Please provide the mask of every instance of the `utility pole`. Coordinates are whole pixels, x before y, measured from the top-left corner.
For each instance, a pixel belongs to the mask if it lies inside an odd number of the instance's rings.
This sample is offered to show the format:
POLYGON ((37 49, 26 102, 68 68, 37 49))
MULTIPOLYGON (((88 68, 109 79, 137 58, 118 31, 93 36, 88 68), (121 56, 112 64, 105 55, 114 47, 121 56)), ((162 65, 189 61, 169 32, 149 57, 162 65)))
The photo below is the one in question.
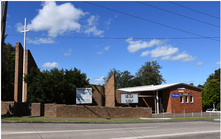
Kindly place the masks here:
MULTIPOLYGON (((7 9, 8 1, 3 1, 2 6, 2 13, 1 18, 2 16, 1 21, 1 70, 0 68, 2 74, 2 70, 3 56, 3 52, 4 44, 4 40, 6 36, 5 35, 5 29, 6 21, 7 9)), ((1 83, 1 89, 2 87, 2 81, 1 83)), ((1 73, 1 77, 2 79, 2 75, 1 73)))

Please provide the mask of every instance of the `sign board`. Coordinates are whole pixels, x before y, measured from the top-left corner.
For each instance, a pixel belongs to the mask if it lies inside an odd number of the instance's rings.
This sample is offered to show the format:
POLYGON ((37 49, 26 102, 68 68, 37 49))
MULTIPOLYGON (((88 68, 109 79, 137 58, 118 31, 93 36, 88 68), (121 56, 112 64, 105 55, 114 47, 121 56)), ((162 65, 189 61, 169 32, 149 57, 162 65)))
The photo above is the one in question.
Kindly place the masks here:
POLYGON ((177 92, 184 92, 184 90, 180 90, 177 92))
POLYGON ((183 95, 188 95, 188 93, 183 93, 183 95))
POLYGON ((121 103, 138 103, 138 94, 136 93, 121 93, 121 103))
POLYGON ((92 88, 76 88, 76 104, 88 104, 92 103, 92 88))
POLYGON ((179 94, 172 94, 172 97, 179 97, 179 94))
POLYGON ((177 90, 184 89, 186 88, 177 88, 177 90))

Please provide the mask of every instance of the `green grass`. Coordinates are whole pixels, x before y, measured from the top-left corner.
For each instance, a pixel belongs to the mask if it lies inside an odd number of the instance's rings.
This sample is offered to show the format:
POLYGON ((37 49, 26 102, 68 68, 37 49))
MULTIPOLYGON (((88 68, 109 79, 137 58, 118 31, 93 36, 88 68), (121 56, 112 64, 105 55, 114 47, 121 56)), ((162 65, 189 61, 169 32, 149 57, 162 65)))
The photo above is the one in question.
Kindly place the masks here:
POLYGON ((129 122, 146 121, 176 121, 181 120, 179 121, 188 120, 200 120, 217 119, 213 117, 195 117, 181 118, 163 119, 154 119, 156 118, 148 119, 130 118, 76 118, 70 117, 66 118, 62 117, 64 118, 46 117, 40 117, 42 118, 31 116, 27 117, 23 117, 9 116, 2 115, 1 120, 6 121, 37 121, 54 122, 52 121, 59 122, 129 122))

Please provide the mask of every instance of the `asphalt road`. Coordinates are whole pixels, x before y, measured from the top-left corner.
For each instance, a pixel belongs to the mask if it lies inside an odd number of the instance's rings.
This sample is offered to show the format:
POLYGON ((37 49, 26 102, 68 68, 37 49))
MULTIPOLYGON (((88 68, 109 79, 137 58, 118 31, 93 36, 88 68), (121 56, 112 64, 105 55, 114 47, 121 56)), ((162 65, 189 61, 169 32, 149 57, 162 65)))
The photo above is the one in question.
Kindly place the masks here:
POLYGON ((220 122, 210 121, 194 121, 190 122, 174 122, 152 123, 138 123, 116 124, 88 124, 66 123, 67 124, 57 123, 1 123, 1 134, 2 139, 137 139, 139 138, 144 139, 148 138, 171 139, 179 138, 180 139, 220 139, 220 122))

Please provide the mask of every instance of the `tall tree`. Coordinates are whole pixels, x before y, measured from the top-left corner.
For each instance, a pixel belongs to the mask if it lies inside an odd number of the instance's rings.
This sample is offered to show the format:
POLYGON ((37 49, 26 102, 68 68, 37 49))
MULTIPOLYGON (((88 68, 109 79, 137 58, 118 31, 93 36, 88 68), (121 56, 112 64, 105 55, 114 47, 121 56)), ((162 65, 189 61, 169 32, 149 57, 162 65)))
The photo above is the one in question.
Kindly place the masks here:
POLYGON ((76 96, 76 88, 79 87, 91 87, 91 85, 89 85, 89 79, 87 79, 87 77, 85 73, 81 73, 81 71, 75 68, 74 69, 66 70, 68 69, 64 70, 63 69, 59 70, 56 68, 49 70, 51 71, 45 70, 42 72, 37 68, 32 68, 30 74, 25 75, 25 81, 28 85, 28 89, 27 102, 39 102, 56 103, 71 104, 75 104, 76 100, 75 98, 76 96))
POLYGON ((194 86, 194 84, 192 83, 189 84, 192 86, 194 86))
POLYGON ((4 43, 3 56, 2 71, 1 76, 2 74, 2 80, 1 78, 2 84, 2 90, 1 96, 2 100, 7 101, 13 101, 14 99, 14 81, 15 63, 15 47, 14 47, 9 43, 5 44, 4 43))
POLYGON ((157 62, 157 61, 148 62, 150 61, 146 62, 145 63, 138 71, 139 72, 137 72, 135 77, 139 79, 142 85, 159 85, 163 83, 161 82, 166 82, 165 78, 164 80, 161 74, 160 73, 159 69, 162 69, 162 65, 161 67, 157 62))
POLYGON ((202 102, 203 108, 204 110, 208 108, 212 108, 213 106, 213 104, 215 104, 217 109, 220 109, 220 67, 219 69, 214 71, 214 73, 210 74, 206 81, 204 85, 204 90, 202 92, 202 102))
POLYGON ((216 108, 219 109, 220 109, 220 82, 216 79, 212 79, 208 82, 207 83, 207 84, 202 92, 202 101, 203 109, 206 110, 208 108, 213 108, 213 104, 215 104, 216 108))
POLYGON ((134 77, 133 74, 132 76, 130 72, 126 70, 127 71, 121 72, 120 70, 116 70, 114 67, 113 69, 109 69, 111 70, 109 71, 107 76, 105 77, 104 78, 105 83, 108 81, 112 74, 113 75, 114 73, 115 77, 115 88, 117 89, 125 87, 128 87, 128 81, 132 79, 134 77))

